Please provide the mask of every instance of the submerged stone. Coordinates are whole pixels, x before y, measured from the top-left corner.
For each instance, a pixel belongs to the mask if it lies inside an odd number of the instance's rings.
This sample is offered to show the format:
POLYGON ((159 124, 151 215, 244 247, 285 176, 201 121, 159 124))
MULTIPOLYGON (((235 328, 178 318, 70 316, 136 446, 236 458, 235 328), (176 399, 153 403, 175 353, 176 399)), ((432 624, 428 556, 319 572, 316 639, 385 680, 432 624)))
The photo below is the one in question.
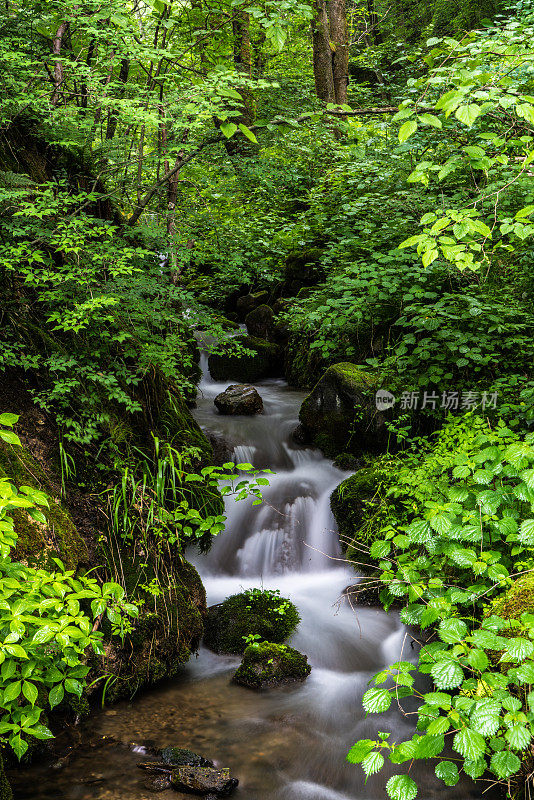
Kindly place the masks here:
POLYGON ((206 795, 211 793, 219 797, 231 794, 238 785, 238 779, 230 777, 229 768, 217 769, 211 767, 189 766, 177 767, 172 773, 171 778, 171 785, 175 790, 190 792, 197 794, 206 795))
POLYGON ((249 645, 246 649, 241 664, 233 676, 234 682, 251 689, 260 689, 273 687, 288 683, 303 680, 312 672, 307 657, 289 646, 266 642, 249 645))
POLYGON ((253 415, 263 412, 263 402, 261 397, 257 391, 253 386, 245 384, 236 384, 230 386, 223 392, 216 396, 214 403, 221 414, 230 415, 253 415))

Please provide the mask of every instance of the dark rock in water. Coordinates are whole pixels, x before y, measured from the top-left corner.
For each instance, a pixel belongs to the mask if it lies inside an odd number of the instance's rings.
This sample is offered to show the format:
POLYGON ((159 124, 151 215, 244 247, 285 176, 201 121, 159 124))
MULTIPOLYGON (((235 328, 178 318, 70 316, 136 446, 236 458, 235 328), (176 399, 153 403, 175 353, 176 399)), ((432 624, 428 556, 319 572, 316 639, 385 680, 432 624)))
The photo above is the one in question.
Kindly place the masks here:
POLYGON ((193 752, 188 749, 177 747, 169 747, 161 750, 161 757, 165 765, 172 767, 187 766, 194 766, 213 767, 213 762, 200 755, 193 752))
POLYGON ((210 767, 182 766, 173 771, 171 777, 171 784, 173 789, 204 795, 214 794, 218 797, 227 796, 238 786, 238 780, 230 777, 230 773, 228 768, 222 769, 215 769, 210 767))
POLYGON ((156 792, 160 792, 165 791, 171 788, 171 784, 169 776, 165 776, 161 776, 153 777, 147 779, 144 783, 144 787, 149 791, 156 792))
POLYGON ((301 445, 307 445, 312 443, 312 438, 309 433, 307 429, 301 424, 299 424, 292 433, 292 437, 295 443, 301 445))
POLYGON ((332 493, 330 501, 331 508, 336 520, 341 544, 349 560, 355 560, 361 567, 364 563, 375 569, 377 563, 365 552, 375 540, 381 537, 381 518, 378 512, 386 494, 382 486, 383 476, 380 463, 378 460, 375 465, 360 469, 341 483, 332 493))
POLYGON ((274 316, 273 311, 268 305, 264 304, 259 306, 247 314, 245 321, 248 332, 252 336, 272 341, 274 332, 273 322, 274 316))
POLYGON ((251 383, 267 377, 274 377, 281 374, 283 369, 283 352, 279 345, 265 340, 249 336, 245 336, 238 339, 234 337, 233 341, 250 351, 249 355, 241 353, 212 353, 208 360, 208 367, 212 378, 216 381, 232 380, 247 383, 251 383))
POLYGON ((246 645, 244 638, 250 634, 257 634, 267 641, 281 643, 293 632, 300 620, 299 613, 292 602, 272 592, 254 590, 240 593, 227 598, 223 603, 210 607, 205 622, 204 645, 218 653, 231 653, 240 654, 245 651, 246 645))
POLYGON ((230 415, 254 415, 263 411, 263 402, 261 397, 254 387, 246 384, 238 384, 230 386, 223 392, 216 396, 214 403, 221 414, 230 415))
POLYGON ((305 655, 288 646, 266 642, 250 645, 246 648, 242 662, 232 678, 234 682, 251 689, 263 689, 297 681, 302 681, 310 674, 311 668, 305 655))

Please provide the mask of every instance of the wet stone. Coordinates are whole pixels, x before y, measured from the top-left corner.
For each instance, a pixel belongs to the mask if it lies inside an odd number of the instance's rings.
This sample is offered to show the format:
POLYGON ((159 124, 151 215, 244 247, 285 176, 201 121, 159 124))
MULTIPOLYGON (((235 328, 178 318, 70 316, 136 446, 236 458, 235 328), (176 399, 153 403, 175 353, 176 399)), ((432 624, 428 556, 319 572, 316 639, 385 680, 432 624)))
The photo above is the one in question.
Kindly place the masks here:
POLYGON ((161 750, 161 757, 164 764, 170 767, 189 766, 213 767, 213 762, 196 753, 186 748, 174 747, 169 747, 161 750))
POLYGON ((195 794, 206 795, 214 795, 217 797, 229 796, 238 785, 238 780, 230 777, 230 773, 228 768, 222 769, 217 769, 210 767, 182 766, 174 770, 171 776, 171 782, 172 788, 181 791, 187 791, 195 794))
POLYGON ((245 384, 237 384, 230 386, 223 392, 216 396, 214 403, 221 414, 230 415, 254 415, 263 411, 263 402, 261 397, 257 391, 253 386, 245 384))
POLYGON ((162 776, 152 777, 146 780, 143 785, 149 791, 156 793, 160 792, 165 791, 171 788, 170 780, 168 776, 160 775, 162 776))

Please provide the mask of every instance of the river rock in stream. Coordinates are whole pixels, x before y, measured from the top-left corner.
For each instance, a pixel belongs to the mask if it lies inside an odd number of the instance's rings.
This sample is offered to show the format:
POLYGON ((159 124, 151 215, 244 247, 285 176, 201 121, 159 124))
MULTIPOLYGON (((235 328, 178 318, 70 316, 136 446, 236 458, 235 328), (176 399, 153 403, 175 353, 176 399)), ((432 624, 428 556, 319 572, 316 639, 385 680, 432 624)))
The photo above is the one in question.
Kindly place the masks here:
POLYGON ((251 689, 259 689, 270 688, 306 679, 311 671, 307 657, 289 646, 266 642, 262 642, 250 645, 246 648, 242 662, 233 677, 233 682, 251 689))
POLYGON ((183 766, 175 769, 171 776, 171 787, 179 791, 184 791, 204 795, 214 794, 218 797, 229 796, 238 785, 238 780, 230 776, 229 768, 217 769, 209 767, 191 766, 183 766))
POLYGON ((230 386, 215 397, 214 403, 221 414, 230 415, 253 415, 263 412, 263 402, 261 397, 257 391, 253 386, 245 384, 236 384, 230 386))

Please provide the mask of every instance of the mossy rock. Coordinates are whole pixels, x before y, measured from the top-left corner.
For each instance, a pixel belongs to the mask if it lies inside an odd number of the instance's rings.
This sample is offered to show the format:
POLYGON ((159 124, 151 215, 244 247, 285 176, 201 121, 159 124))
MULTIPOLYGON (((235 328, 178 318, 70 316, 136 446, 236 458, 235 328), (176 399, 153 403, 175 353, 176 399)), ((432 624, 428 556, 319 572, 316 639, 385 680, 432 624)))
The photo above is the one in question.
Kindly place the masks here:
POLYGON ((172 746, 163 749, 160 753, 163 763, 171 767, 186 766, 198 766, 213 767, 213 762, 194 752, 188 749, 172 746))
MULTIPOLYGON (((170 585, 155 597, 146 592, 141 598, 145 601, 138 619, 134 621, 133 629, 125 638, 123 643, 109 637, 110 632, 104 624, 103 629, 106 639, 106 653, 102 662, 95 662, 95 674, 111 674, 115 676, 106 691, 106 700, 112 702, 125 697, 130 697, 140 689, 154 684, 161 680, 174 677, 188 660, 193 652, 197 650, 203 634, 203 619, 206 612, 205 590, 196 569, 185 561, 166 577, 170 585)), ((129 596, 135 601, 143 594, 138 588, 137 593, 129 592, 129 596)), ((125 564, 127 585, 131 573, 125 564)))
POLYGON ((388 434, 384 413, 377 410, 375 402, 376 392, 382 379, 378 373, 369 371, 360 366, 348 362, 344 362, 329 367, 302 404, 299 416, 300 421, 312 442, 332 458, 342 452, 360 453, 364 451, 382 451, 387 444, 388 434))
POLYGON ((192 447, 198 449, 201 461, 207 464, 212 462, 213 452, 210 442, 192 415, 182 395, 176 392, 169 392, 166 399, 161 408, 157 425, 158 429, 164 434, 166 441, 179 451, 192 447))
POLYGON ((5 772, 4 764, 3 759, 0 753, 0 800, 13 800, 13 796, 11 788, 5 772))
POLYGON ((523 613, 534 614, 534 573, 526 573, 514 581, 509 589, 499 597, 494 600, 490 607, 490 613, 500 616, 508 620, 516 620, 518 625, 512 627, 520 627, 520 618, 523 613))
POLYGON ((362 468, 340 484, 331 495, 331 508, 337 523, 341 545, 346 554, 348 559, 359 563, 372 564, 365 551, 378 536, 380 524, 377 518, 377 512, 380 506, 383 492, 382 485, 383 475, 379 465, 362 468))
POLYGON ((307 657, 296 650, 288 646, 270 642, 264 642, 257 644, 249 645, 245 650, 243 659, 233 677, 233 682, 251 689, 263 689, 303 680, 310 674, 311 670, 307 657))
POLYGON ((319 351, 311 348, 311 340, 308 335, 300 333, 291 333, 286 348, 285 355, 284 374, 289 384, 298 388, 308 389, 312 388, 320 377, 324 369, 324 364, 319 351))
POLYGON ((267 304, 269 300, 269 292, 265 290, 261 290, 254 293, 250 293, 237 298, 236 303, 236 312, 243 318, 245 318, 247 314, 263 304, 267 304))
POLYGON ((250 355, 234 353, 213 354, 209 356, 208 365, 211 376, 215 381, 230 381, 244 383, 253 383, 264 378, 276 376, 282 372, 282 357, 281 350, 278 345, 255 337, 247 336, 240 339, 239 343, 248 350, 252 351, 250 355))
POLYGON ((294 631, 300 620, 299 612, 292 602, 271 591, 250 590, 229 597, 223 603, 209 608, 205 624, 204 644, 214 652, 237 654, 243 653, 246 647, 245 637, 251 634, 259 635, 263 639, 280 644, 294 631))
POLYGON ((14 557, 20 560, 31 561, 37 558, 42 565, 50 558, 55 557, 61 559, 67 569, 74 569, 88 560, 88 551, 84 540, 77 530, 68 512, 61 502, 56 489, 44 470, 25 447, 13 446, 0 441, 0 477, 6 477, 17 487, 25 485, 44 492, 49 500, 49 508, 41 508, 46 518, 46 525, 32 519, 24 509, 16 509, 12 514, 18 538, 14 557))
POLYGON ((246 315, 245 322, 248 332, 250 336, 271 341, 274 337, 274 316, 273 311, 269 305, 262 304, 246 315))

